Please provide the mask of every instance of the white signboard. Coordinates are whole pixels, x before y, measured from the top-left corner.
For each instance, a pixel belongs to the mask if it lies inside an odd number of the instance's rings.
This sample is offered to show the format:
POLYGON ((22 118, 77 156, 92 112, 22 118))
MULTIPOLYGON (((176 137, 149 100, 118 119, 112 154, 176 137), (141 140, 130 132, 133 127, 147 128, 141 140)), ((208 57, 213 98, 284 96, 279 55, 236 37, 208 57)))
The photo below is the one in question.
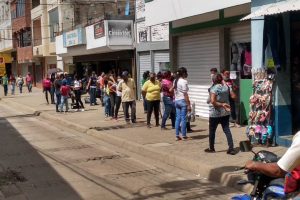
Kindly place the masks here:
POLYGON ((108 37, 108 45, 133 45, 133 21, 129 20, 108 20, 107 23, 108 29, 107 27, 108 37))

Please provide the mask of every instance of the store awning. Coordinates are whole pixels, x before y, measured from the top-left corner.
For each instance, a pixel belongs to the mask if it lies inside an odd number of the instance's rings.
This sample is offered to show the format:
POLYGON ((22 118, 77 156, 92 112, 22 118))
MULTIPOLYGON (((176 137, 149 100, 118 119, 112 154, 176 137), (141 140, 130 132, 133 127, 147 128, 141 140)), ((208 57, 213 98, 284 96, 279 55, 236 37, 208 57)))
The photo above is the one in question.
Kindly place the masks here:
POLYGON ((251 19, 257 17, 269 15, 274 15, 286 12, 292 11, 296 11, 300 10, 300 0, 285 0, 287 1, 283 1, 275 3, 265 5, 260 7, 259 9, 255 11, 240 20, 246 20, 251 19))

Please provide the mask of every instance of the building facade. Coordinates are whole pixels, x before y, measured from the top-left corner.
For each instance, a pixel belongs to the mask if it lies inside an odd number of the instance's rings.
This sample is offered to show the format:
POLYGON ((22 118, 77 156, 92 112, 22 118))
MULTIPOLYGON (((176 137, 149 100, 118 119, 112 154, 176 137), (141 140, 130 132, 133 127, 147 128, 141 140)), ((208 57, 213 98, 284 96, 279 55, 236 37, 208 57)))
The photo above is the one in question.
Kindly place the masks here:
POLYGON ((25 76, 29 71, 33 75, 35 84, 35 64, 33 59, 32 42, 31 16, 31 0, 16 0, 11 2, 11 6, 12 26, 13 31, 12 35, 13 41, 13 46, 16 50, 17 73, 19 75, 25 76))
POLYGON ((13 62, 15 58, 15 56, 13 60, 12 54, 14 54, 13 44, 12 39, 12 30, 11 17, 10 4, 7 2, 2 1, 4 2, 0 2, 0 77, 2 77, 6 72, 9 76, 12 73, 16 74, 16 66, 15 62, 13 62))
POLYGON ((66 24, 59 29, 59 33, 56 37, 56 52, 58 56, 58 67, 62 66, 63 70, 72 73, 76 73, 80 76, 85 76, 94 71, 98 74, 102 72, 114 72, 117 76, 123 70, 128 70, 133 77, 136 78, 135 56, 134 45, 134 5, 135 1, 116 1, 99 4, 99 3, 92 4, 84 0, 79 1, 69 8, 63 8, 68 4, 61 4, 59 11, 59 24, 66 24))
MULTIPOLYGON (((171 70, 170 62, 169 41, 169 22, 158 24, 151 26, 146 26, 145 22, 147 17, 145 10, 145 0, 136 0, 136 17, 135 21, 136 29, 136 56, 137 60, 136 60, 138 72, 137 71, 138 77, 138 82, 141 83, 144 71, 158 72, 164 70, 171 70)), ((141 84, 139 84, 138 90, 139 94, 141 89, 141 84)))
POLYGON ((266 61, 271 59, 276 69, 276 85, 274 91, 274 108, 273 112, 274 128, 276 140, 280 145, 290 146, 294 134, 300 130, 300 101, 300 81, 299 60, 300 56, 299 51, 300 38, 299 40, 300 28, 300 8, 297 4, 297 1, 284 0, 280 1, 270 0, 262 1, 256 0, 252 0, 251 11, 253 12, 242 20, 251 20, 252 31, 253 67, 256 69, 268 69, 269 65, 266 61))
MULTIPOLYGON (((197 116, 207 118, 209 113, 207 101, 208 95, 208 89, 211 85, 210 68, 217 68, 220 72, 223 68, 232 71, 238 82, 241 78, 249 80, 250 77, 243 76, 244 53, 251 44, 251 26, 250 22, 240 22, 241 18, 250 12, 250 0, 220 1, 209 1, 183 0, 174 2, 170 0, 154 0, 147 3, 145 8, 147 17, 145 23, 149 26, 168 21, 170 24, 170 36, 171 66, 175 68, 182 67, 186 67, 189 74, 188 78, 190 90, 189 94, 191 101, 195 103, 195 111, 197 116), (171 9, 164 9, 167 7, 171 9)), ((248 98, 246 107, 239 110, 244 110, 248 108, 248 98)))

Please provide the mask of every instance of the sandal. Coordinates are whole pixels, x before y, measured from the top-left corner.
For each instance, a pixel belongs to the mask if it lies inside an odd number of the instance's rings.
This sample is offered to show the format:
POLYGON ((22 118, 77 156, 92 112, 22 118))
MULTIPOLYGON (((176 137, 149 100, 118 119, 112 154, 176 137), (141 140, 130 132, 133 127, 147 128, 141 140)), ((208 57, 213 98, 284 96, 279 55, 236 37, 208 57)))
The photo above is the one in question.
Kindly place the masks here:
POLYGON ((187 136, 186 136, 181 139, 185 140, 192 140, 192 138, 187 136))
POLYGON ((215 149, 212 149, 208 148, 204 150, 206 153, 215 153, 215 149))
POLYGON ((177 138, 176 136, 176 141, 178 141, 182 140, 182 138, 178 136, 177 138))

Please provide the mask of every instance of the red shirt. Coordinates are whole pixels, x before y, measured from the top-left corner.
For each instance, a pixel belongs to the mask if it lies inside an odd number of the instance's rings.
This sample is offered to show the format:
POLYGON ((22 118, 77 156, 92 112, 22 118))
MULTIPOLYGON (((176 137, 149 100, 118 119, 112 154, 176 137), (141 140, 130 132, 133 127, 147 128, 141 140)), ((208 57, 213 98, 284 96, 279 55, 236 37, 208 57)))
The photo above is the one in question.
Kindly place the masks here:
POLYGON ((44 79, 43 83, 43 87, 49 89, 51 88, 51 80, 49 79, 44 79))
POLYGON ((66 86, 62 86, 61 89, 61 95, 64 96, 68 96, 70 91, 70 88, 69 87, 65 85, 66 86))

